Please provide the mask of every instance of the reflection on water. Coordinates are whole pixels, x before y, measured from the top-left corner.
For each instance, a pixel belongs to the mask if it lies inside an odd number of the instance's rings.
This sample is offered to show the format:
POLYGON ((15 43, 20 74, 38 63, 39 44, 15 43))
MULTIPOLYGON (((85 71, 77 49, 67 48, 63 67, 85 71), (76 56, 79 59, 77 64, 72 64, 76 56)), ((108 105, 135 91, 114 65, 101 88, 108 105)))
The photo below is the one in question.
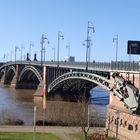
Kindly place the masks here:
MULTIPOLYGON (((24 90, 12 89, 1 87, 0 88, 0 115, 2 115, 2 113, 7 112, 6 115, 10 115, 8 116, 15 119, 23 120, 26 125, 31 124, 33 124, 33 110, 35 104, 37 107, 37 119, 41 119, 43 118, 42 103, 42 99, 38 97, 33 98, 35 97, 33 95, 35 92, 35 90, 24 90)), ((92 91, 92 95, 91 98, 94 108, 96 107, 97 110, 101 110, 102 115, 105 116, 106 110, 106 105, 109 99, 108 96, 107 92, 101 92, 104 94, 99 94, 99 92, 97 91, 92 91)))

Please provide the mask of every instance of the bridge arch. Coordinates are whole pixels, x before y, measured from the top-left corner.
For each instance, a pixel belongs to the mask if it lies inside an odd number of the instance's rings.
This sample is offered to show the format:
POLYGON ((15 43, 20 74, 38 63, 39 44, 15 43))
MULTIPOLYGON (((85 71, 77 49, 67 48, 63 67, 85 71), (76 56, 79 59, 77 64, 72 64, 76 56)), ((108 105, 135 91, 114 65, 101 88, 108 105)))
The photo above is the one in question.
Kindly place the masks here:
POLYGON ((31 66, 27 66, 25 67, 24 67, 19 76, 18 81, 20 81, 22 77, 24 77, 25 76, 27 71, 29 71, 33 72, 39 81, 40 84, 42 80, 42 72, 38 69, 34 68, 36 67, 31 66))
POLYGON ((7 69, 5 79, 5 84, 10 84, 14 76, 15 74, 16 76, 16 68, 13 66, 9 66, 7 69))
POLYGON ((0 80, 1 80, 5 73, 5 70, 3 68, 0 72, 0 80))
POLYGON ((8 75, 11 70, 15 73, 13 74, 16 74, 16 70, 14 66, 10 66, 9 68, 8 66, 7 75, 8 75))
POLYGON ((60 76, 53 81, 48 87, 48 92, 51 92, 53 89, 54 88, 58 85, 67 80, 72 79, 79 79, 84 80, 97 84, 97 85, 105 87, 107 90, 110 90, 110 80, 109 80, 106 78, 96 74, 84 72, 68 72, 70 73, 66 73, 60 76))

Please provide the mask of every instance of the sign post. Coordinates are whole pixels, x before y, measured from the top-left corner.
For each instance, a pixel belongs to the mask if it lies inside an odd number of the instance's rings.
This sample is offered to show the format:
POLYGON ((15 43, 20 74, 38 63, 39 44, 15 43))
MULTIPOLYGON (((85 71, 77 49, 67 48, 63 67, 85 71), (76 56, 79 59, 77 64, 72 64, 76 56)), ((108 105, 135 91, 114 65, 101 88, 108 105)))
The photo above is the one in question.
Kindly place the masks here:
POLYGON ((43 126, 45 126, 45 121, 46 107, 46 67, 44 65, 43 70, 43 112, 44 116, 43 114, 44 117, 43 126))
POLYGON ((36 112, 37 108, 38 107, 34 106, 34 118, 33 131, 33 140, 35 140, 36 128, 36 112))

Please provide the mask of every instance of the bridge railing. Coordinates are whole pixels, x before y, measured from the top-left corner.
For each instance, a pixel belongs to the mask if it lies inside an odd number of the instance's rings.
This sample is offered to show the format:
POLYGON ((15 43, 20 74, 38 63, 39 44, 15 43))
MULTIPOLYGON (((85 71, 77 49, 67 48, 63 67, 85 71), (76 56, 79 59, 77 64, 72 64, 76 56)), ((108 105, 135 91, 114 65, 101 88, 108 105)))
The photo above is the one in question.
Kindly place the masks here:
POLYGON ((111 69, 111 63, 107 62, 92 62, 94 63, 89 63, 89 68, 92 69, 102 69, 107 70, 111 69))
MULTIPOLYGON (((133 71, 138 71, 140 70, 139 66, 140 68, 140 62, 138 61, 130 61, 132 62, 124 61, 119 61, 117 62, 114 61, 110 62, 92 62, 88 63, 88 69, 91 70, 116 70, 133 71)), ((84 62, 65 62, 63 61, 59 62, 59 64, 60 68, 61 67, 67 68, 86 69, 86 63, 84 62)), ((41 62, 39 61, 22 61, 22 64, 32 65, 36 65, 41 66, 41 62)), ((47 62, 43 62, 43 65, 48 66, 57 67, 57 62, 55 61, 56 62, 49 61, 45 61, 47 62)), ((10 65, 12 65, 16 63, 14 62, 9 62, 4 64, 5 66, 10 65)), ((16 64, 21 64, 21 61, 17 61, 16 64)))
POLYGON ((139 71, 139 62, 138 61, 126 62, 123 61, 115 62, 112 61, 111 64, 111 70, 119 70, 132 71, 139 71))

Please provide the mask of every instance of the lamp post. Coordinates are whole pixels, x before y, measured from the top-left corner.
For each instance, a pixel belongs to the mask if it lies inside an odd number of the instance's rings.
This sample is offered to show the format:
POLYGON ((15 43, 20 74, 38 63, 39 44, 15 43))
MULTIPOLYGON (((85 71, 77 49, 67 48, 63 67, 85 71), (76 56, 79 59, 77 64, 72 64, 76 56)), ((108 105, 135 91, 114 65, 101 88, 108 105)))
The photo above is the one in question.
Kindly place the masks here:
POLYGON ((59 31, 58 34, 58 49, 57 62, 57 67, 59 67, 59 46, 60 38, 64 39, 64 37, 61 31, 59 31))
POLYGON ((116 63, 118 60, 118 35, 114 35, 113 40, 113 42, 116 42, 116 63))
POLYGON ((55 62, 55 47, 52 48, 52 49, 54 57, 53 59, 55 62))
MULTIPOLYGON (((43 49, 44 51, 44 59, 45 59, 45 47, 44 49, 43 44, 46 42, 44 41, 46 38, 48 45, 49 43, 49 41, 45 34, 42 34, 41 40, 40 44, 41 42, 41 65, 43 65, 43 49)), ((44 60, 44 61, 45 61, 45 60, 44 60)))
POLYGON ((6 60, 8 63, 8 58, 9 54, 8 52, 5 56, 6 56, 6 60))
POLYGON ((20 50, 18 46, 15 46, 15 62, 16 64, 16 60, 17 54, 16 56, 17 50, 21 51, 20 50))
POLYGON ((3 62, 6 62, 6 54, 4 54, 3 58, 3 62))
POLYGON ((9 54, 7 53, 8 54, 4 54, 4 62, 7 62, 8 60, 8 58, 9 54))
POLYGON ((21 64, 22 62, 22 50, 26 48, 22 45, 20 51, 21 49, 21 64))
POLYGON ((90 54, 91 40, 89 34, 91 29, 93 33, 95 32, 93 23, 89 21, 88 20, 87 34, 87 40, 84 40, 87 42, 86 51, 86 72, 88 69, 88 63, 90 60, 90 54))
POLYGON ((10 51, 10 61, 12 61, 12 59, 13 51, 10 51))
POLYGON ((70 58, 70 44, 69 42, 66 46, 66 47, 68 50, 68 61, 70 58))
POLYGON ((30 52, 29 57, 30 55, 30 62, 31 60, 31 47, 35 46, 34 45, 33 42, 30 41, 30 52))

